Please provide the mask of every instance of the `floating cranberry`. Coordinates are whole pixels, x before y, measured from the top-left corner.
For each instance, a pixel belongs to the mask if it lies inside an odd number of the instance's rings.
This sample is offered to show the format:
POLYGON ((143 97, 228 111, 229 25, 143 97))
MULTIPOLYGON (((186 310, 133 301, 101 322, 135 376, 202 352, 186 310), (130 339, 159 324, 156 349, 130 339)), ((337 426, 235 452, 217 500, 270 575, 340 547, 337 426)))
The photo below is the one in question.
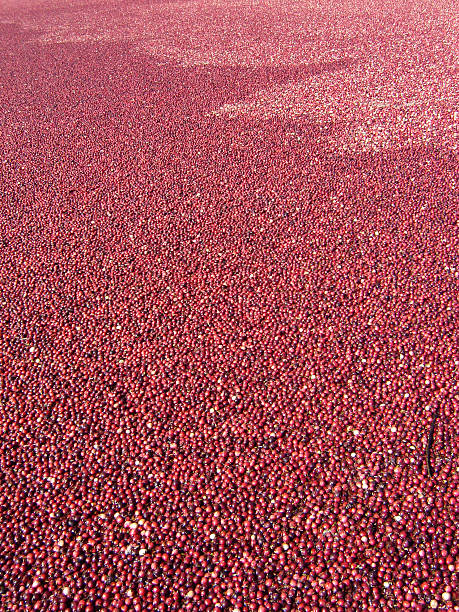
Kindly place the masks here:
POLYGON ((0 521, 0 607, 9 610, 306 610, 457 609, 459 549, 456 521, 459 500, 456 318, 457 304, 457 111, 454 106, 453 3, 441 0, 396 8, 387 3, 281 3, 204 3, 143 3, 119 0, 63 3, 0 2, 0 521))

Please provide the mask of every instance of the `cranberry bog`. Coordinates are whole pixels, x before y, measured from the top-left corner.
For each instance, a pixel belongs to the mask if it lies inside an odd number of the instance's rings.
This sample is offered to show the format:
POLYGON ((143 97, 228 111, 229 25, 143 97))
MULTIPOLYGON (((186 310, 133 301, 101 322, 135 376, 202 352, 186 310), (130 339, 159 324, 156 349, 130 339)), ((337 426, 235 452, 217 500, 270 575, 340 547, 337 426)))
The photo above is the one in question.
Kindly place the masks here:
POLYGON ((458 139, 457 5, 449 1, 303 0, 74 1, 2 0, 0 12, 0 610, 242 611, 458 610, 458 537, 455 529, 459 506, 457 351, 458 233, 457 221, 458 139))

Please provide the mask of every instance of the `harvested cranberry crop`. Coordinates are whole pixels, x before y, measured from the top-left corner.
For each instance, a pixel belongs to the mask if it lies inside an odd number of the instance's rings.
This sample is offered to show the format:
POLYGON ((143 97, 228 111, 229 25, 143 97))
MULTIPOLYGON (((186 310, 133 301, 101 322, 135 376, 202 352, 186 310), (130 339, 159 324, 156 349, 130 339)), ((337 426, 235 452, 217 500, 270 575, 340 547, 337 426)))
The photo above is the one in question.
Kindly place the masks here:
POLYGON ((458 278, 458 11, 453 0, 394 2, 371 0, 1 0, 0 11, 0 611, 206 612, 459 610, 459 500, 457 348, 458 278))

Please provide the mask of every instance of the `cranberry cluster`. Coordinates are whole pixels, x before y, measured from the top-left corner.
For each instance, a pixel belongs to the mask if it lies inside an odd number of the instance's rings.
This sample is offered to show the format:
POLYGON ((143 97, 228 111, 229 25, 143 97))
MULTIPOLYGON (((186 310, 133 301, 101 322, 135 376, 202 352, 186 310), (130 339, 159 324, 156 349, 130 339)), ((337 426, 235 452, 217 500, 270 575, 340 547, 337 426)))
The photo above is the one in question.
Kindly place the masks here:
MULTIPOLYGON (((329 2, 313 11, 299 3, 203 3, 114 2, 30 3, 23 0, 0 6, 0 608, 6 610, 208 611, 459 610, 457 517, 459 506, 457 351, 457 161, 448 46, 452 31, 448 4, 421 2, 397 17, 388 6, 359 11, 346 2, 335 15, 329 2), (409 79, 404 79, 398 99, 384 102, 403 127, 403 139, 378 129, 381 107, 363 106, 363 82, 393 93, 388 55, 375 62, 373 50, 389 49, 393 40, 407 65, 436 63, 448 84, 430 91, 441 91, 427 141, 422 138, 426 104, 410 132, 409 79), (184 24, 202 37, 181 48, 184 24), (348 85, 355 69, 357 89, 339 94, 339 74, 348 85), (349 48, 365 38, 364 59, 349 48), (373 11, 382 25, 368 26, 373 11)), ((425 71, 422 87, 433 85, 425 71)))

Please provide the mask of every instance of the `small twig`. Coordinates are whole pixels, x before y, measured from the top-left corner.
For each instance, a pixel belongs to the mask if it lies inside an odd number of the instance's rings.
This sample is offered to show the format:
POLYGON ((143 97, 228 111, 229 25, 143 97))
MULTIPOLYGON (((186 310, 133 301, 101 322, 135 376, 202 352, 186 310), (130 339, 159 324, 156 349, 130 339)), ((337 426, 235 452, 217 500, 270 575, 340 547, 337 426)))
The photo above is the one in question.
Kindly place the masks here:
POLYGON ((437 407, 433 416, 428 438, 426 449, 426 454, 427 472, 429 477, 432 477, 433 474, 431 464, 431 451, 433 446, 434 440, 434 436, 435 426, 438 415, 439 409, 437 407))

